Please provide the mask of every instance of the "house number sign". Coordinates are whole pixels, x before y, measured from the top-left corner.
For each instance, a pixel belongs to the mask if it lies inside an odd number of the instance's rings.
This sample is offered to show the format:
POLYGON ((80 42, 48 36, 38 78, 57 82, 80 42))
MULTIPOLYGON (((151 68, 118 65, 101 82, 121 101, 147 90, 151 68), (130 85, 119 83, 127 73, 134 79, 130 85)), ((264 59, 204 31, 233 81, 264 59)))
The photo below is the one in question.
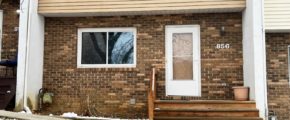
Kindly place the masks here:
POLYGON ((216 49, 229 49, 230 48, 230 44, 227 44, 223 43, 221 44, 216 44, 216 49))

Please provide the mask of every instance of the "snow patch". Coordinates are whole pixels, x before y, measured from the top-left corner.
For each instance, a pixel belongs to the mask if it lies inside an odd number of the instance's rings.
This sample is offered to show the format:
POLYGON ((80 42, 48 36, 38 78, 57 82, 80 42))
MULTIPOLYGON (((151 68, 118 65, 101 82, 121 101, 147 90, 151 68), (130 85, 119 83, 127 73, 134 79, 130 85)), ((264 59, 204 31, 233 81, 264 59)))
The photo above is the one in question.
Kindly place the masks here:
MULTIPOLYGON (((72 112, 66 112, 68 113, 63 113, 61 116, 65 118, 72 118, 84 120, 141 120, 139 119, 127 119, 113 118, 98 117, 90 116, 78 116, 76 113, 72 112)), ((147 119, 141 119, 144 120, 149 120, 147 119)))
POLYGON ((77 117, 78 115, 76 113, 72 112, 66 112, 68 113, 64 113, 63 112, 62 117, 73 118, 77 117))
POLYGON ((19 111, 21 112, 17 112, 20 113, 27 113, 24 111, 19 111))

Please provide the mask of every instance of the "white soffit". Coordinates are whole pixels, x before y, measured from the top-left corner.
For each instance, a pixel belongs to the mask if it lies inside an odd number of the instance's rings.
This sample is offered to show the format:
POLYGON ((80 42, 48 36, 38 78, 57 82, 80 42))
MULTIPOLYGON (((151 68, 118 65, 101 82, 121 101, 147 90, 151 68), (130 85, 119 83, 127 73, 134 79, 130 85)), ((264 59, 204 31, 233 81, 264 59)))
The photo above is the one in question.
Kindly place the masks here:
POLYGON ((171 14, 182 14, 199 13, 223 13, 238 12, 242 12, 245 8, 243 7, 239 7, 241 8, 226 8, 210 9, 206 9, 188 10, 171 10, 163 11, 165 10, 159 11, 136 11, 118 12, 109 12, 91 13, 41 13, 46 17, 76 17, 93 16, 118 16, 135 15, 154 15, 171 14))

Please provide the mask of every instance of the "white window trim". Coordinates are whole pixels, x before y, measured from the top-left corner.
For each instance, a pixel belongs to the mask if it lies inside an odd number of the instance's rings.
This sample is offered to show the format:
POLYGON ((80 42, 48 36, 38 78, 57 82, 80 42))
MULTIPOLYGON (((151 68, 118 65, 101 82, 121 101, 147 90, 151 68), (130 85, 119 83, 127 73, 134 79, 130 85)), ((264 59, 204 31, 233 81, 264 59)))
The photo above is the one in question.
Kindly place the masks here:
POLYGON ((77 68, 132 68, 136 67, 137 61, 137 31, 135 27, 119 27, 117 28, 79 28, 78 31, 78 43, 77 48, 78 46, 77 53, 77 68), (134 42, 133 40, 134 50, 134 63, 132 64, 81 64, 82 48, 82 33, 85 32, 133 32, 134 36, 134 42))
POLYGON ((287 53, 288 61, 288 82, 290 86, 290 54, 289 49, 290 51, 290 45, 288 45, 287 50, 288 55, 287 53))
POLYGON ((2 51, 2 45, 3 41, 2 43, 3 29, 3 10, 0 10, 0 61, 2 57, 2 53, 1 55, 2 51))

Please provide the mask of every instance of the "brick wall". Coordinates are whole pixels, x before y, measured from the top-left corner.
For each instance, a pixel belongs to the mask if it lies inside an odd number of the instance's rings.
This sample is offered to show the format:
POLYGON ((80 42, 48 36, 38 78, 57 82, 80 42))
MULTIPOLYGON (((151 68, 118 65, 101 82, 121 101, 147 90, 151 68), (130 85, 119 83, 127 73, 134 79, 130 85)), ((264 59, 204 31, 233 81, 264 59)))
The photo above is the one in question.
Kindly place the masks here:
POLYGON ((288 45, 290 45, 290 34, 288 33, 268 33, 266 34, 267 54, 267 66, 268 88, 268 96, 269 110, 272 111, 276 112, 279 118, 277 119, 282 120, 290 120, 290 107, 289 109, 290 103, 290 88, 289 84, 288 65, 288 53, 287 48, 288 50, 288 45))
POLYGON ((18 32, 13 30, 16 27, 18 27, 19 21, 18 15, 17 15, 16 11, 19 7, 19 3, 15 2, 12 0, 3 0, 3 2, 0 6, 0 9, 3 10, 3 26, 2 43, 1 58, 4 59, 9 59, 15 57, 17 49, 18 43, 18 32))
MULTIPOLYGON (((17 15, 16 11, 19 7, 19 3, 14 0, 3 0, 2 4, 0 6, 0 10, 3 10, 3 29, 2 38, 1 45, 2 43, 1 56, 1 60, 10 59, 16 58, 15 57, 17 51, 18 43, 18 32, 13 30, 16 27, 18 27, 19 21, 18 15, 17 15)), ((0 76, 3 76, 5 72, 1 72, 6 70, 5 69, 5 68, 0 66, 0 76)), ((10 69, 8 75, 12 75, 12 71, 10 69)))
POLYGON ((157 67, 158 99, 201 99, 205 100, 212 99, 233 99, 231 87, 237 85, 243 85, 242 79, 243 75, 242 58, 242 22, 241 13, 222 13, 218 14, 196 14, 174 15, 138 16, 110 17, 92 17, 70 18, 46 18, 45 37, 44 76, 44 87, 55 93, 54 104, 47 108, 48 112, 59 113, 66 111, 74 111, 80 113, 84 113, 89 109, 96 113, 106 115, 127 116, 131 116, 135 114, 139 116, 146 115, 147 93, 151 69, 153 67, 157 67), (165 25, 183 25, 185 24, 199 24, 201 27, 201 53, 202 97, 165 97, 165 42, 164 38, 165 30, 165 25), (77 29, 85 27, 136 27, 138 32, 137 35, 137 68, 119 68, 77 69, 77 29), (226 43, 230 44, 230 49, 215 49, 217 43, 226 43), (225 25, 225 36, 220 36, 220 28, 225 25), (128 101, 132 98, 136 98, 136 105, 130 105, 128 101))

